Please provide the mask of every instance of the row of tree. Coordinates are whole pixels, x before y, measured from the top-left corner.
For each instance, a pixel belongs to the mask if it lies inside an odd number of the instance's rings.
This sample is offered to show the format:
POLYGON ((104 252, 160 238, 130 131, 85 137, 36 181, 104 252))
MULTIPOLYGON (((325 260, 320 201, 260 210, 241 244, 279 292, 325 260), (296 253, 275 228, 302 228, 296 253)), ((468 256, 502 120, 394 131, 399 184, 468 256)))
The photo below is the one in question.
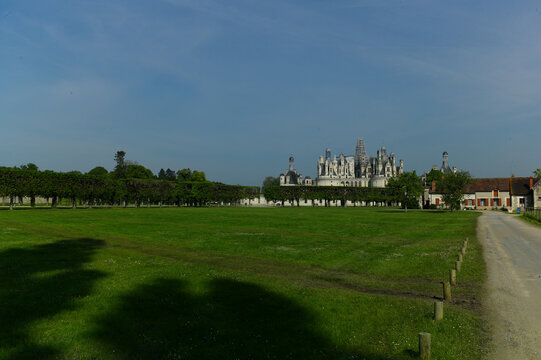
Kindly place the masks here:
POLYGON ((62 173, 50 171, 26 170, 7 168, 0 168, 0 196, 9 198, 12 206, 16 199, 27 197, 31 199, 31 204, 35 205, 35 197, 50 199, 53 207, 57 205, 60 199, 70 199, 73 206, 78 202, 93 205, 126 205, 130 203, 139 206, 143 203, 152 204, 205 205, 212 203, 233 203, 246 198, 255 198, 259 196, 259 188, 215 183, 207 181, 169 181, 149 179, 118 179, 108 176, 96 176, 77 173, 62 173))
MULTIPOLYGON (((349 201, 353 203, 375 203, 389 205, 400 205, 407 210, 409 208, 419 208, 420 200, 425 188, 420 177, 414 172, 405 172, 396 177, 389 179, 387 186, 383 188, 359 187, 304 186, 279 186, 279 179, 268 177, 263 181, 263 194, 268 201, 281 202, 289 201, 299 206, 301 200, 310 200, 324 201, 326 207, 332 201, 340 201, 343 206, 349 201)), ((446 174, 445 175, 438 171, 429 174, 428 181, 431 185, 432 180, 436 182, 436 191, 442 195, 444 203, 452 210, 460 209, 460 205, 463 199, 463 192, 465 188, 472 181, 469 172, 461 172, 446 174)))
POLYGON ((390 205, 397 202, 390 192, 388 188, 350 187, 314 186, 284 186, 270 185, 263 188, 263 193, 267 201, 282 202, 288 201, 300 205, 300 200, 323 201, 326 207, 332 201, 340 201, 343 206, 349 201, 356 203, 360 202, 364 202, 368 203, 372 202, 390 205))

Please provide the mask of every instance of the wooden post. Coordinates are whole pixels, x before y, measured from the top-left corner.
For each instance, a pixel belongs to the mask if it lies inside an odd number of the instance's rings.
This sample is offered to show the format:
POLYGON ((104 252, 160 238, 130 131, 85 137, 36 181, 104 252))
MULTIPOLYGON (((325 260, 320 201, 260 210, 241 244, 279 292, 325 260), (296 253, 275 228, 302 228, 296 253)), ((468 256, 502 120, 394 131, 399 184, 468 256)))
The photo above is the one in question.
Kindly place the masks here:
POLYGON ((420 359, 425 360, 430 360, 431 358, 431 334, 422 332, 420 333, 419 334, 419 349, 420 359))
POLYGON ((450 269, 449 272, 450 279, 450 283, 451 285, 455 285, 457 284, 456 277, 456 270, 454 269, 450 269))
POLYGON ((435 301, 434 304, 434 319, 435 321, 439 321, 443 319, 443 302, 441 301, 435 301))
POLYGON ((466 249, 464 246, 461 250, 462 255, 465 255, 466 249))
POLYGON ((444 282, 443 285, 443 299, 446 301, 450 301, 451 299, 451 286, 449 282, 444 282))
POLYGON ((460 253, 458 255, 458 261, 462 261, 463 259, 463 255, 464 254, 460 253))
POLYGON ((456 271, 459 272, 461 271, 461 265, 462 261, 456 261, 455 263, 456 271))

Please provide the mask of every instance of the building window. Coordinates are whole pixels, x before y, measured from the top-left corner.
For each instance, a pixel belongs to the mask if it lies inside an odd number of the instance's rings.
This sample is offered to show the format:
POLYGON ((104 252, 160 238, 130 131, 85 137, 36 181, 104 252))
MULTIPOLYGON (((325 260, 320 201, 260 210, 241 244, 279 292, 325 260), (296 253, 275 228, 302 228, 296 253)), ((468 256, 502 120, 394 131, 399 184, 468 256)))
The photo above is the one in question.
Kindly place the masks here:
POLYGON ((487 204, 486 205, 486 200, 485 199, 481 199, 481 206, 486 206, 487 204))
POLYGON ((493 197, 496 197, 494 198, 498 197, 498 190, 493 190, 493 197))
POLYGON ((436 198, 435 200, 435 204, 438 205, 439 205, 440 201, 439 202, 439 198, 436 198))

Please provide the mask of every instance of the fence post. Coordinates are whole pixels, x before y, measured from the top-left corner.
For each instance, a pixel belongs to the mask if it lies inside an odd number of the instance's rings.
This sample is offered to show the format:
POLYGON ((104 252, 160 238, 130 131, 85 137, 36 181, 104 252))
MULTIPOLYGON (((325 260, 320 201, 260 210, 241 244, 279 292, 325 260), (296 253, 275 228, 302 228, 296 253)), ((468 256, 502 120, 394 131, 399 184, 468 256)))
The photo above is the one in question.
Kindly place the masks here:
POLYGON ((451 300, 451 286, 449 282, 444 282, 443 285, 443 299, 447 301, 451 300))
POLYGON ((434 304, 434 319, 435 321, 439 321, 443 319, 443 302, 441 301, 435 301, 434 304))
POLYGON ((419 334, 419 350, 420 358, 423 360, 430 360, 431 358, 431 334, 422 332, 420 333, 419 334))
POLYGON ((456 280, 456 270, 454 269, 450 269, 449 273, 450 277, 450 284, 452 285, 456 285, 457 281, 456 280))

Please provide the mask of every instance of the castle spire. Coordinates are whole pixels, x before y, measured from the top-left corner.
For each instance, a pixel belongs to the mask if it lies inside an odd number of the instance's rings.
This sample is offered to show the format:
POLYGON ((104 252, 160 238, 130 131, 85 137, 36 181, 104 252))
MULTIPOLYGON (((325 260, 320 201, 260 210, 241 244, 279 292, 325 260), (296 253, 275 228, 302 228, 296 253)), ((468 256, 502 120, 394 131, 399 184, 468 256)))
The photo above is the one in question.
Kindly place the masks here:
POLYGON ((360 138, 359 140, 358 138, 357 145, 355 151, 355 162, 358 163, 367 163, 368 161, 368 156, 367 156, 365 148, 364 139, 360 138))
POLYGON ((292 156, 290 156, 289 161, 289 171, 293 171, 295 170, 294 165, 294 157, 292 156))
POLYGON ((442 156, 442 166, 440 170, 442 173, 447 174, 445 173, 450 173, 451 171, 448 161, 448 153, 445 151, 442 156))

